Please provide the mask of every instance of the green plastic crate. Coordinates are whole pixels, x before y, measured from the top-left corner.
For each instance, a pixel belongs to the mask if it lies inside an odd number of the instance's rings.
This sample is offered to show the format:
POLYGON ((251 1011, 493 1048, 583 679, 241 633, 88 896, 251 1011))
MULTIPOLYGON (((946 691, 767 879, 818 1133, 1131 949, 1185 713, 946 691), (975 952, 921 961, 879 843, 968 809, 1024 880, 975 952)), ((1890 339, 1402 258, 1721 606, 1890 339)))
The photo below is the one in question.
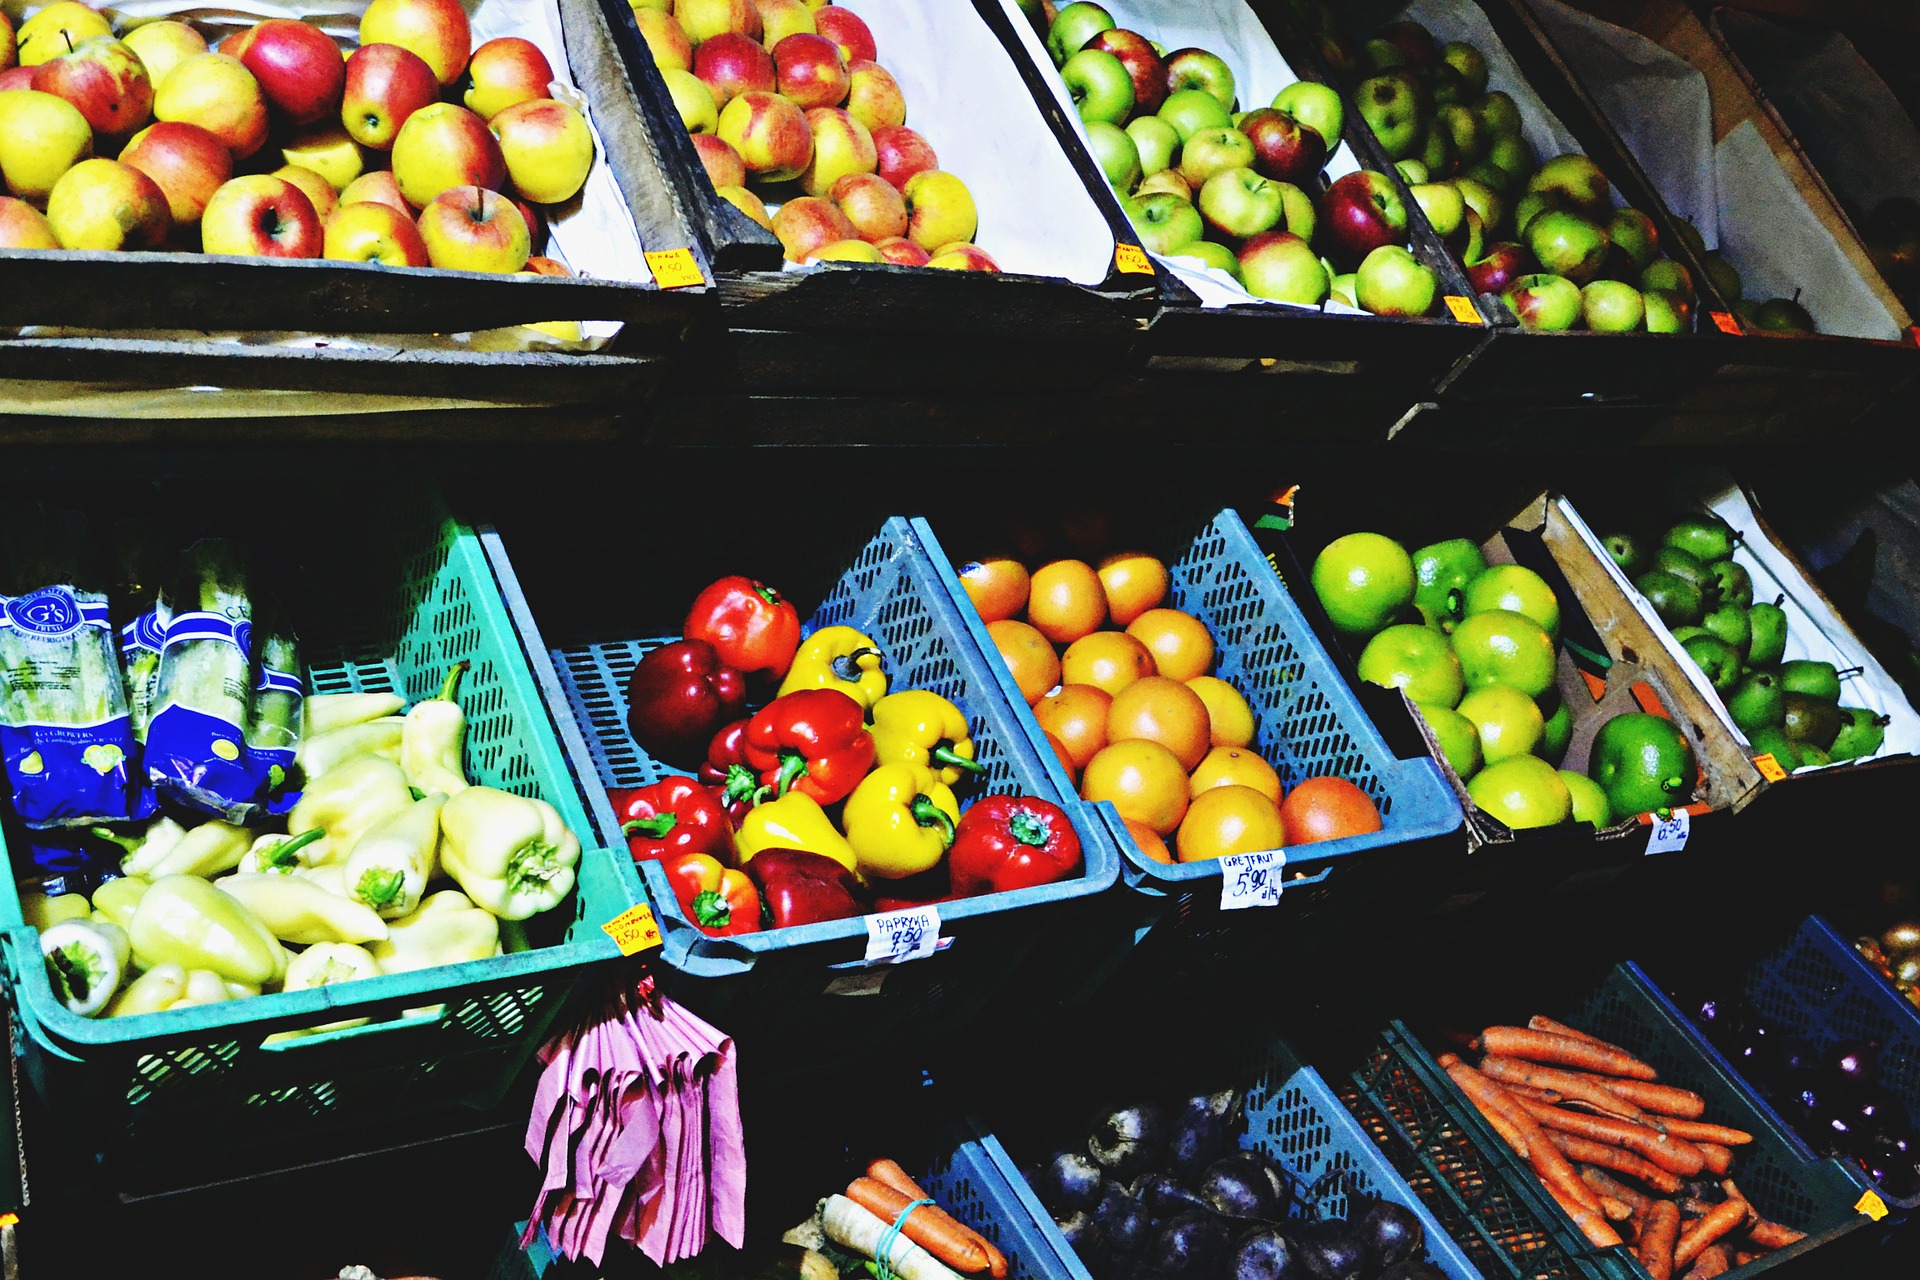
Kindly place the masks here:
MULTIPOLYGON (((488 1108, 502 1097, 590 967, 614 960, 619 951, 599 926, 644 899, 629 859, 588 845, 570 902, 527 923, 534 948, 517 954, 328 987, 110 1021, 76 1017, 54 996, 11 877, 0 890, 0 928, 6 929, 10 986, 22 1026, 22 1057, 34 1087, 101 1159, 123 1168, 285 1145, 288 1140, 378 1130, 395 1119, 453 1107, 488 1108), (263 1046, 267 1035, 349 1018, 370 1018, 369 1025, 263 1046)), ((445 517, 429 499, 357 533, 345 527, 300 545, 283 596, 302 642, 312 692, 396 691, 413 700, 434 695, 454 662, 470 662, 460 695, 469 723, 464 765, 473 781, 549 801, 577 834, 590 835, 592 826, 474 531, 445 517)))

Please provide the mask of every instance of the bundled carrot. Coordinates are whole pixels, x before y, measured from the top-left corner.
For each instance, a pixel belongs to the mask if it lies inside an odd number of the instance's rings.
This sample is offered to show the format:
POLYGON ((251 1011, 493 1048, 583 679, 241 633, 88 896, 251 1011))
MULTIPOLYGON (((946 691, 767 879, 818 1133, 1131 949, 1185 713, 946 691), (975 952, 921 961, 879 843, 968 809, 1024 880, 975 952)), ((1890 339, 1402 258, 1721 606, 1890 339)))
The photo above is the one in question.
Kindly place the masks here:
POLYGON ((964 1275, 989 1271, 990 1260, 969 1231, 936 1206, 920 1206, 906 1212, 915 1198, 871 1178, 862 1177, 853 1181, 845 1192, 849 1200, 889 1223, 906 1213, 900 1232, 943 1264, 964 1275))
POLYGON ((1653 1067, 1614 1047, 1593 1043, 1558 1034, 1517 1027, 1489 1027, 1482 1032, 1481 1040, 1486 1052, 1493 1055, 1647 1081, 1657 1081, 1657 1072, 1653 1067))
MULTIPOLYGON (((941 1261, 967 1274, 986 1269, 995 1280, 1005 1280, 1010 1268, 1005 1255, 983 1236, 934 1206, 921 1206, 903 1226, 903 1233, 941 1261), (985 1261, 979 1265, 967 1265, 950 1260, 947 1254, 913 1233, 913 1221, 929 1211, 939 1217, 925 1219, 922 1226, 932 1234, 945 1235, 958 1247, 961 1239, 971 1248, 959 1250, 957 1256, 971 1258, 976 1251, 985 1261)), ((857 1179, 847 1192, 850 1199, 891 1222, 913 1200, 932 1199, 896 1161, 879 1158, 868 1165, 865 1179, 857 1179), (900 1198, 889 1213, 862 1201, 854 1192, 864 1182, 870 1182, 900 1198)), ((867 1189, 870 1196, 878 1195, 871 1189, 867 1189)))
POLYGON ((1674 1266, 1674 1251, 1680 1227, 1680 1209, 1670 1201, 1659 1201, 1649 1209, 1635 1252, 1637 1258, 1655 1280, 1670 1280, 1674 1266))

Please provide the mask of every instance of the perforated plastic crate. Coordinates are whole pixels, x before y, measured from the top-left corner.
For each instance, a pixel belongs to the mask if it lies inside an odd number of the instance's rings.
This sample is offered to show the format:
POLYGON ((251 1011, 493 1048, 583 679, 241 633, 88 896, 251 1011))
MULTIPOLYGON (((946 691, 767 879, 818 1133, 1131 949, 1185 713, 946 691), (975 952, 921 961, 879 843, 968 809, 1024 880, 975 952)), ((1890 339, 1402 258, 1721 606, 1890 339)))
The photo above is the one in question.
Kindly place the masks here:
MULTIPOLYGON (((1594 1249, 1544 1191, 1534 1174, 1490 1128, 1421 1044, 1397 1021, 1353 1078, 1354 1090, 1342 1094, 1396 1163, 1415 1162, 1428 1177, 1416 1190, 1446 1206, 1442 1216, 1472 1227, 1476 1261, 1505 1257, 1504 1273, 1518 1277, 1644 1277, 1648 1274, 1624 1247, 1594 1249)), ((1751 1132, 1755 1141, 1737 1150, 1732 1175, 1755 1208, 1768 1218, 1806 1232, 1806 1239, 1727 1274, 1743 1278, 1780 1268, 1843 1240, 1869 1223, 1855 1207, 1865 1182, 1837 1161, 1811 1159, 1737 1078, 1723 1070, 1708 1047, 1636 965, 1616 966, 1586 998, 1549 1012, 1569 1024, 1621 1046, 1659 1070, 1661 1081, 1697 1092, 1706 1099, 1705 1119, 1751 1132)))
POLYGON ((0 926, 8 930, 8 968, 24 1031, 24 1064, 56 1116, 125 1167, 174 1161, 182 1142, 197 1154, 268 1147, 305 1134, 367 1128, 453 1106, 488 1108, 500 1099, 588 969, 619 955, 600 925, 643 899, 630 862, 596 846, 591 824, 474 532, 421 502, 358 534, 346 528, 302 547, 286 596, 316 692, 397 691, 411 700, 434 696, 454 662, 469 661, 460 696, 469 721, 464 767, 472 780, 552 803, 584 843, 576 891, 563 906, 527 922, 534 949, 485 960, 125 1019, 91 1020, 74 1015, 54 996, 10 876, 0 891, 0 926), (351 1018, 372 1018, 367 1025, 263 1046, 268 1034, 351 1018))
MULTIPOLYGON (((984 776, 963 793, 963 803, 987 793, 1021 792, 1052 800, 1073 814, 1085 857, 1081 875, 1054 885, 939 903, 943 948, 933 956, 879 970, 864 967, 867 925, 857 918, 716 939, 705 936, 686 919, 658 862, 642 863, 642 873, 665 938, 662 955, 674 993, 738 1037, 758 1039, 790 1032, 852 1052, 900 1036, 956 1036, 988 1000, 1017 981, 1025 999, 1072 998, 1085 984, 1080 965, 1099 970, 1099 957, 1081 956, 1077 967, 1040 970, 1024 962, 1061 913, 1116 883, 1119 861, 1116 848, 1091 809, 1057 784, 1021 731, 907 521, 895 516, 866 543, 804 627, 807 633, 829 625, 850 625, 877 641, 894 690, 927 689, 946 697, 965 713, 984 776)), ((605 788, 635 788, 676 772, 639 749, 626 729, 626 683, 642 655, 670 637, 568 643, 565 619, 549 633, 563 641, 548 651, 542 628, 522 604, 515 615, 528 649, 547 655, 547 675, 584 732, 566 736, 581 754, 576 769, 605 788)), ((590 797, 596 823, 610 843, 619 840, 619 825, 602 790, 590 797)), ((511 581, 502 550, 495 568, 511 581)))

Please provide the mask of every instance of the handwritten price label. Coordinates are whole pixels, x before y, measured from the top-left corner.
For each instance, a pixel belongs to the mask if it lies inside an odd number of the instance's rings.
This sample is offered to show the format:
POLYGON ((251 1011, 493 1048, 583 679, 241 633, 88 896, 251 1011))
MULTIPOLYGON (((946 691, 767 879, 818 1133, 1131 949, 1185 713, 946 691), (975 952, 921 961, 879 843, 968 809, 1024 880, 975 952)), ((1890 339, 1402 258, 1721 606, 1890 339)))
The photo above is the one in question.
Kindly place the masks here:
POLYGON ((1889 1210, 1882 1197, 1872 1190, 1865 1191, 1854 1206, 1857 1212, 1877 1222, 1888 1216, 1889 1210))
POLYGON ((1485 323, 1469 298, 1457 295, 1446 295, 1443 302, 1454 320, 1460 323, 1477 325, 1485 323))
POLYGON ((940 948, 940 920, 937 905, 869 915, 865 918, 868 934, 865 961, 867 965, 892 964, 929 957, 940 948))
POLYGON ((1685 847, 1690 833, 1690 816, 1686 810, 1674 810, 1670 816, 1663 819, 1656 815, 1652 823, 1649 841, 1645 852, 1647 856, 1680 851, 1685 847))
POLYGON ((1140 274, 1151 275, 1155 273, 1152 264, 1143 248, 1132 244, 1116 244, 1115 264, 1118 271, 1124 274, 1140 274))
POLYGON ((1760 773, 1769 782, 1778 782, 1784 780, 1789 776, 1788 772, 1778 761, 1772 753, 1766 753, 1753 758, 1753 762, 1760 773))
POLYGON ((600 926, 613 939, 623 956, 631 956, 642 951, 660 947, 664 942, 651 908, 641 903, 600 926))
POLYGON ((1252 853, 1229 855, 1220 859, 1222 880, 1220 908, 1226 910, 1278 906, 1282 892, 1281 875, 1285 865, 1284 851, 1264 851, 1252 853))
POLYGON ((644 256, 657 285, 664 289, 702 286, 707 283, 689 249, 682 248, 671 250, 645 253, 644 256))

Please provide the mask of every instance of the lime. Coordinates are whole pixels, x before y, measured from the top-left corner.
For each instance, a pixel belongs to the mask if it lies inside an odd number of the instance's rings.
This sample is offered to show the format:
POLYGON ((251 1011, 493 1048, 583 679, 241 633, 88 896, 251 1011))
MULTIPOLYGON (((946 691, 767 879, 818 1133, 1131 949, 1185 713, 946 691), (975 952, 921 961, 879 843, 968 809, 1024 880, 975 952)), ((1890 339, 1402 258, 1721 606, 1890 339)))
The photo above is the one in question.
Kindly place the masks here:
POLYGON ((1589 775, 1606 791, 1615 816, 1621 818, 1684 804, 1691 797, 1697 774, 1694 755, 1685 738, 1669 719, 1648 713, 1634 712, 1616 716, 1603 725, 1596 737, 1589 758, 1589 775))
POLYGON ((1543 717, 1534 699, 1509 686, 1493 685, 1468 693, 1458 706, 1458 713, 1474 725, 1479 737, 1483 760, 1488 764, 1532 753, 1540 741, 1544 726, 1543 717))
POLYGON ((1457 538, 1436 543, 1417 549, 1412 556, 1416 580, 1414 602, 1429 623, 1449 628, 1466 614, 1463 606, 1465 587, 1487 568, 1481 549, 1469 539, 1457 538))
POLYGON ((1453 707, 1465 692, 1460 665, 1445 635, 1438 628, 1403 623, 1384 628, 1368 642, 1356 666, 1361 679, 1388 688, 1402 688, 1414 701, 1453 707))
POLYGON ((1348 633, 1370 635, 1380 629, 1412 601, 1414 590, 1413 563, 1404 548, 1384 535, 1363 532, 1346 535, 1329 544, 1316 559, 1310 573, 1313 587, 1335 628, 1348 633))
POLYGON ((1517 612, 1533 619, 1552 637, 1557 639, 1560 621, 1560 608, 1553 590, 1538 573, 1519 565, 1497 565, 1489 568, 1470 583, 1465 591, 1465 614, 1471 615, 1498 610, 1517 612))
POLYGON ((1505 683, 1530 697, 1538 697, 1554 684, 1555 654, 1554 641, 1536 620, 1526 615, 1506 610, 1494 610, 1469 616, 1455 628, 1451 640, 1469 690, 1505 683))
POLYGON ((1479 770, 1483 762, 1479 735, 1476 726, 1454 709, 1432 704, 1417 704, 1421 714, 1431 729, 1448 763, 1460 778, 1469 779, 1479 770))
POLYGON ((1570 793, 1572 805, 1572 817, 1574 821, 1591 823, 1596 829, 1604 829, 1612 824, 1611 804, 1605 791, 1596 783, 1584 775, 1574 771, 1561 769, 1558 774, 1570 793))
POLYGON ((1567 787, 1553 766, 1534 756, 1519 756, 1486 767, 1468 783, 1469 796, 1478 808, 1515 830, 1550 826, 1569 820, 1573 801, 1567 787))

